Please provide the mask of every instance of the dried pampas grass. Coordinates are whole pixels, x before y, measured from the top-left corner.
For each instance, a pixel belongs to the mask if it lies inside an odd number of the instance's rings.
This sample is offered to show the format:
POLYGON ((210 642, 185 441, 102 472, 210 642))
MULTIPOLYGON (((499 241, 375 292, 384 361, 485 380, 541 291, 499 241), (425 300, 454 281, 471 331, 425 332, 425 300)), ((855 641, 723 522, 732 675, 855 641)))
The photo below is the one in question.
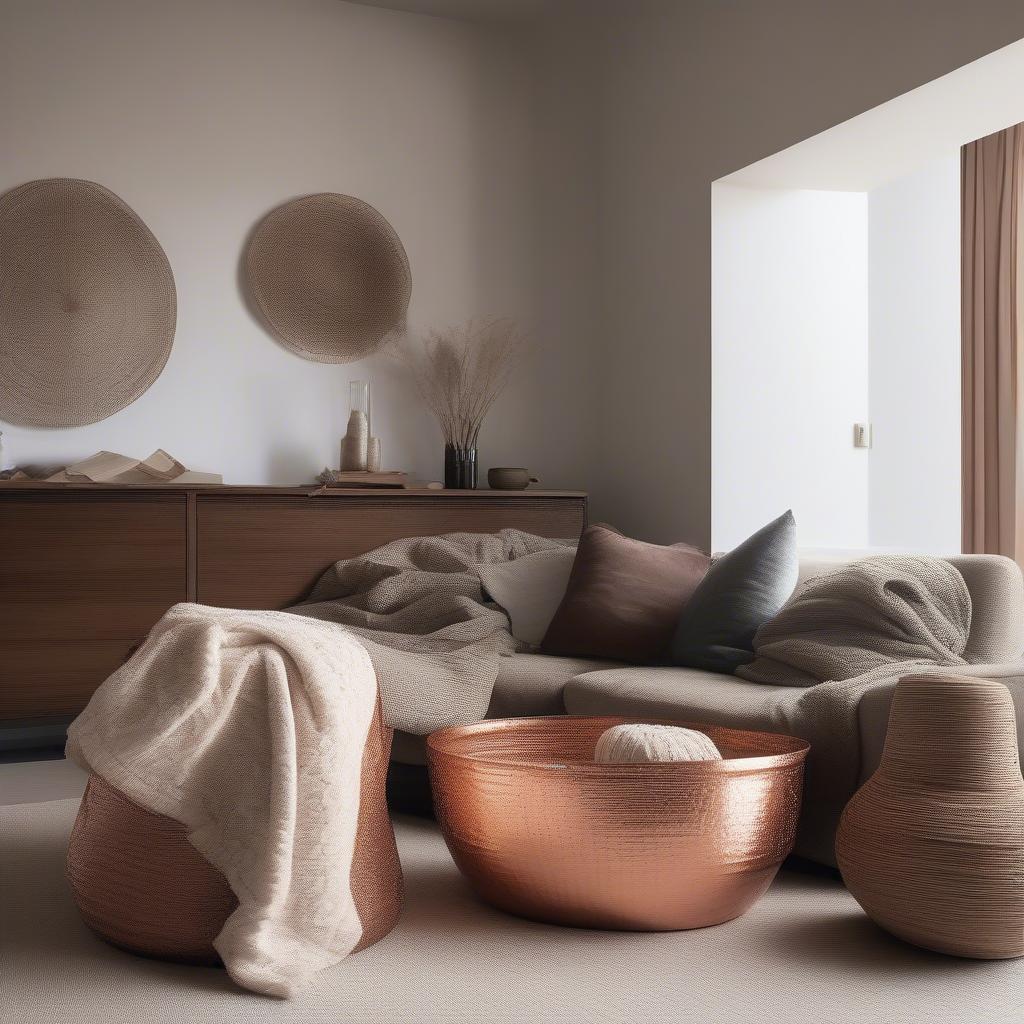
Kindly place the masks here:
POLYGON ((439 421, 446 445, 475 449, 484 418, 509 381, 525 350, 525 337, 509 318, 472 319, 463 325, 418 334, 411 333, 393 337, 390 344, 392 351, 411 371, 420 395, 439 421))

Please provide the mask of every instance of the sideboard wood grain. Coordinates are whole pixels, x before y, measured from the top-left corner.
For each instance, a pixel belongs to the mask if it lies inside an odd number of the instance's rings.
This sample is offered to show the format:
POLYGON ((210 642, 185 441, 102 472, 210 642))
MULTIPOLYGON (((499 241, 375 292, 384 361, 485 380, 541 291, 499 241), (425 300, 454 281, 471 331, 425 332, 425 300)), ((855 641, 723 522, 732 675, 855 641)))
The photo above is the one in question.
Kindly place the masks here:
POLYGON ((144 637, 134 640, 42 640, 28 641, 6 640, 0 645, 2 657, 0 668, 0 720, 36 719, 77 714, 85 705, 98 685, 124 662, 144 637))
POLYGON ((82 484, 0 483, 0 721, 77 714, 97 686, 124 660, 171 604, 186 600, 239 608, 283 608, 300 600, 332 562, 363 553, 397 538, 461 531, 487 533, 511 526, 549 537, 577 537, 586 524, 587 496, 579 492, 399 491, 385 494, 359 491, 322 493, 318 488, 115 486, 82 484))
POLYGON ((124 492, 40 492, 0 493, 0 719, 77 713, 99 683, 124 660, 169 606, 186 599, 186 497, 182 493, 124 492))
POLYGON ((577 537, 584 527, 585 502, 553 498, 494 497, 489 499, 450 497, 328 497, 320 499, 264 496, 249 498, 200 495, 197 499, 198 600, 205 604, 242 608, 282 608, 300 601, 325 570, 337 560, 353 557, 399 538, 454 532, 492 532, 509 526, 550 537, 577 537))
POLYGON ((186 500, 184 494, 112 493, 27 494, 0 502, 0 639, 141 639, 168 606, 186 598, 186 500))

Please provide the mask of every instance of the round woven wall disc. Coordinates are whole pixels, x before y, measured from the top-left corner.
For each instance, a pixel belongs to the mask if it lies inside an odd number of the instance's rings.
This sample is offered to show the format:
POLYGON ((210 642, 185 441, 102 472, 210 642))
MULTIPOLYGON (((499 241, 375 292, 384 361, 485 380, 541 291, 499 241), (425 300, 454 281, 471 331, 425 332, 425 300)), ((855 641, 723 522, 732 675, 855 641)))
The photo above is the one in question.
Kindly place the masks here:
POLYGON ((46 427, 74 427, 103 420, 140 397, 160 375, 172 348, 176 318, 176 297, 172 271, 160 244, 141 220, 119 197, 95 183, 73 179, 46 179, 25 184, 0 196, 0 419, 15 424, 46 427))
POLYGON ((372 353, 389 333, 404 327, 411 291, 410 267, 404 248, 392 226, 375 208, 351 196, 323 193, 300 198, 275 209, 256 227, 249 241, 246 258, 249 287, 257 309, 276 337, 287 347, 307 360, 328 363, 352 362, 372 353))

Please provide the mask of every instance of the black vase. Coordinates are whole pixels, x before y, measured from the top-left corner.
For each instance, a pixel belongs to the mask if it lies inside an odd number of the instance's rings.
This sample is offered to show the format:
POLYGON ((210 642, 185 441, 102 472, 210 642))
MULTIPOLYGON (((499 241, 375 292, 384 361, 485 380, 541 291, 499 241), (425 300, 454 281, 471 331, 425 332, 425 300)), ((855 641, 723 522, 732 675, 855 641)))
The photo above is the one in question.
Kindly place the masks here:
POLYGON ((444 472, 444 484, 446 489, 476 489, 477 483, 477 449, 462 447, 447 443, 445 447, 444 472))

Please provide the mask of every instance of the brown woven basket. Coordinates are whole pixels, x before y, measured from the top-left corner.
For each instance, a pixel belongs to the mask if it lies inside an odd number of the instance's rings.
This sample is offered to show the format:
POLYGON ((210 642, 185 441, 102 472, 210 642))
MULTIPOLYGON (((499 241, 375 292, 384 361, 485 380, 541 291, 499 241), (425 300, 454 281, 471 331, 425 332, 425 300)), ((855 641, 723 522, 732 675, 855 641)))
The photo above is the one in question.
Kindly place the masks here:
MULTIPOLYGON (((87 925, 107 941, 136 954, 190 963, 220 964, 212 943, 238 902, 223 875, 208 863, 188 841, 185 827, 175 820, 142 809, 97 776, 91 776, 71 836, 66 867, 73 896, 87 925)), ((391 931, 399 917, 402 898, 402 874, 385 798, 385 785, 392 731, 382 725, 378 707, 369 733, 363 759, 360 807, 350 886, 364 932, 356 950, 372 945, 391 931)))
POLYGON ((1006 686, 997 681, 970 677, 920 675, 903 677, 895 689, 882 759, 877 770, 852 798, 843 812, 836 840, 836 859, 847 887, 868 914, 881 927, 912 944, 952 955, 982 960, 1024 957, 1024 781, 1021 776, 1013 698, 1006 686))
POLYGON ((95 183, 73 179, 48 179, 30 182, 0 196, 0 419, 27 426, 74 427, 103 420, 140 397, 160 375, 171 351, 176 321, 176 295, 171 267, 158 241, 135 213, 117 195, 95 183))
POLYGON ((404 326, 411 293, 411 276, 407 255, 394 228, 374 207, 354 197, 324 193, 298 198, 272 211, 253 231, 246 253, 248 284, 253 301, 264 321, 283 344, 305 359, 327 363, 343 363, 358 360, 374 352, 388 334, 404 326))

